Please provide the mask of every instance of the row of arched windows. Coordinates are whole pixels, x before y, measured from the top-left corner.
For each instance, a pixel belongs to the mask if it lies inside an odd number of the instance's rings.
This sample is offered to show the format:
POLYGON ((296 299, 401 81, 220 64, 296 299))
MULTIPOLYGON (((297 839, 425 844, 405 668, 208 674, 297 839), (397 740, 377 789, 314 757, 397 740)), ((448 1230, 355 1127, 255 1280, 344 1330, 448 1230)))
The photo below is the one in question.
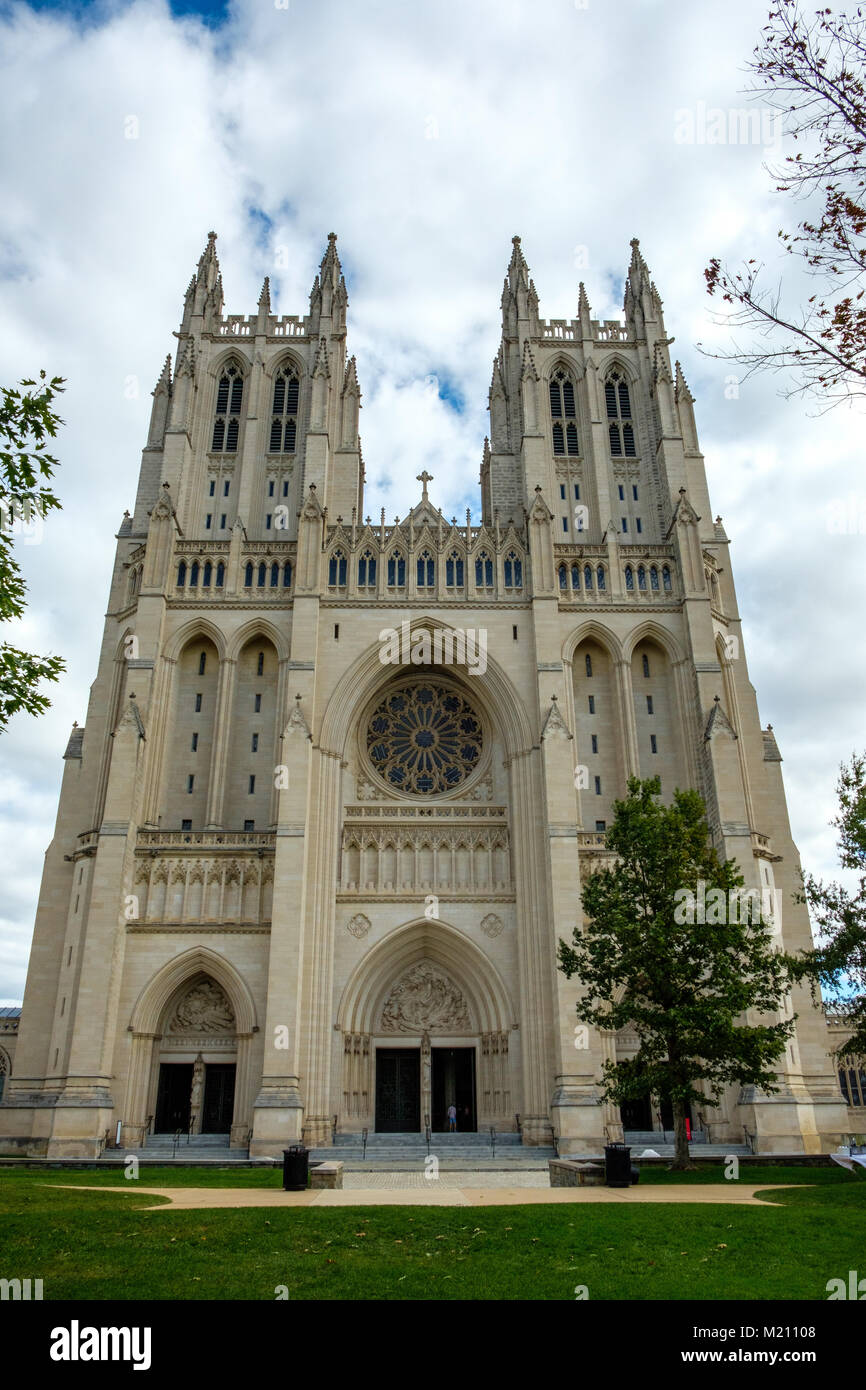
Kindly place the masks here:
POLYGON ((211 561, 207 561, 202 565, 196 560, 188 567, 185 561, 179 562, 177 577, 177 587, 183 587, 188 583, 190 587, 197 587, 200 582, 203 587, 223 587, 225 575, 225 564, 221 561, 214 567, 211 561))
MULTIPOLYGON (((558 368, 550 380, 549 391, 554 455, 580 455, 576 419, 576 398, 574 381, 564 368, 558 368)), ((604 389, 609 428, 610 453, 616 457, 637 457, 628 383, 619 371, 613 370, 606 379, 604 389)))
MULTIPOLYGON (((670 567, 666 564, 659 569, 655 564, 650 566, 626 564, 624 572, 626 590, 632 592, 636 590, 642 592, 672 592, 672 583, 670 567)), ((558 568, 559 590, 567 590, 570 586, 573 591, 580 590, 582 581, 583 590, 593 590, 593 580, 598 591, 606 591, 605 567, 599 563, 595 568, 587 562, 582 566, 576 561, 569 566, 562 562, 558 568)))
POLYGON ((248 562, 245 567, 244 580, 244 587, 249 588, 253 587, 254 579, 257 587, 264 588, 269 580, 271 588, 283 587, 290 588, 292 579, 292 565, 288 560, 281 565, 275 561, 269 565, 265 562, 260 562, 256 567, 252 562, 248 562))
POLYGON ((571 581, 571 589, 577 592, 581 587, 581 577, 583 582, 582 588, 586 591, 592 591, 594 587, 600 592, 606 592, 606 573, 604 565, 598 564, 595 568, 589 563, 584 564, 582 568, 578 563, 574 563, 569 567, 563 563, 558 567, 559 590, 567 590, 569 586, 569 576, 571 581))
MULTIPOLYGON (((624 570, 626 591, 632 591, 637 590, 642 592, 646 591, 659 592, 660 588, 660 577, 658 568, 654 565, 650 566, 648 570, 644 565, 639 565, 636 569, 629 563, 624 570)), ((664 592, 671 592, 671 575, 669 567, 666 565, 661 568, 661 585, 664 592)))
MULTIPOLYGON (((455 550, 445 559, 445 572, 446 586, 450 589, 463 589, 465 585, 465 559, 455 550)), ((416 559, 416 587, 421 588, 434 588, 436 584, 436 559, 426 550, 416 559)), ((328 583, 330 587, 339 588, 346 587, 348 566, 346 554, 338 549, 329 556, 328 583)), ((388 588, 403 588, 406 584, 406 560, 402 552, 396 551, 388 557, 386 569, 388 588)), ((475 558, 475 584, 477 589, 494 588, 494 561, 485 550, 475 558)), ((522 559, 512 550, 504 559, 503 572, 505 588, 521 589, 523 585, 522 559)), ((358 587, 363 588, 375 587, 377 575, 377 560, 368 549, 358 558, 358 587)))

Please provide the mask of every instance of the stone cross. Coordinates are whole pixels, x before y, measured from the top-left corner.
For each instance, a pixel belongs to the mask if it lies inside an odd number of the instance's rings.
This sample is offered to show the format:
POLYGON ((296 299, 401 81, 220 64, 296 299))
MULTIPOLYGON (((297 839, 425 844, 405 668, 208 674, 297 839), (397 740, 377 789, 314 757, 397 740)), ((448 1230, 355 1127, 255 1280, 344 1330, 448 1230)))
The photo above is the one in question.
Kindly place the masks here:
POLYGON ((430 475, 425 469, 422 473, 416 476, 416 480, 421 481, 423 490, 422 495, 422 501, 427 501, 428 499, 427 484, 433 480, 433 475, 430 475))

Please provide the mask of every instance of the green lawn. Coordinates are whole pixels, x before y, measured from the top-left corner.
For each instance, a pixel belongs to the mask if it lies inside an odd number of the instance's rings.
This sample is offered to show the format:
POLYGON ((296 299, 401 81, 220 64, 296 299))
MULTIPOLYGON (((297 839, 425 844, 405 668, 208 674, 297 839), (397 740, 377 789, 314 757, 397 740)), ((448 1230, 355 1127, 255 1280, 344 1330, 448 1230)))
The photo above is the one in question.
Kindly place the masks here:
MULTIPOLYGON (((131 1187, 120 1173, 0 1170, 0 1240, 3 1276, 43 1278, 45 1299, 274 1299, 277 1286, 286 1284, 291 1299, 574 1299, 575 1285, 587 1285, 590 1299, 826 1299, 826 1281, 862 1267, 866 1233, 866 1182, 838 1169, 742 1169, 744 1182, 798 1183, 795 1191, 777 1195, 783 1205, 758 1209, 723 1206, 608 1205, 430 1209, 402 1207, 181 1212, 141 1210, 143 1193, 63 1192, 50 1183, 131 1187)), ((142 1186, 279 1186, 279 1173, 260 1170, 168 1170, 143 1170, 142 1186)), ((641 1182, 683 1181, 662 1170, 643 1173, 641 1182)), ((723 1180, 721 1167, 713 1173, 688 1174, 685 1182, 723 1180)))

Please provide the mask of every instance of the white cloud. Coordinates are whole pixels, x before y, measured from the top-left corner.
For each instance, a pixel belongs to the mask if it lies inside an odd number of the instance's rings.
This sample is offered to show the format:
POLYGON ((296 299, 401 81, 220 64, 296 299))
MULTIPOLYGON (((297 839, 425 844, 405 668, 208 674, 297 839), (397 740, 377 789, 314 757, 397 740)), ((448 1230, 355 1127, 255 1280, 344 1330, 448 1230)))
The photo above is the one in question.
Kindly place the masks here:
POLYGON ((6 61, 0 97, 4 198, 0 208, 0 379, 6 382, 44 367, 68 376, 59 486, 65 511, 51 518, 43 545, 21 550, 32 597, 28 622, 15 641, 66 655, 69 670, 43 720, 17 718, 0 745, 7 789, 0 852, 14 870, 4 896, 8 946, 0 963, 0 995, 20 996, 43 849, 51 835, 63 747, 73 718, 83 719, 95 669, 117 524, 133 500, 153 384, 177 326, 184 290, 210 227, 217 228, 228 310, 252 312, 264 273, 272 275, 280 312, 302 313, 327 234, 335 229, 349 285, 349 349, 358 356, 369 513, 406 514, 423 465, 436 476, 431 495, 447 516, 478 500, 477 485, 491 360, 498 346, 500 290, 514 232, 520 232, 546 317, 574 317, 581 278, 598 318, 618 313, 631 236, 638 234, 665 303, 668 327, 693 389, 714 510, 724 515, 745 623, 746 649, 763 719, 774 722, 784 756, 792 822, 805 861, 825 874, 833 870, 830 819, 837 764, 862 742, 863 647, 856 611, 866 536, 832 536, 821 512, 827 497, 861 493, 860 416, 847 410, 815 420, 802 402, 781 400, 774 379, 748 380, 735 401, 725 400, 726 364, 700 356, 694 343, 722 341, 709 322, 702 271, 710 256, 775 255, 775 230, 789 210, 773 191, 759 145, 684 145, 673 138, 678 109, 745 107, 743 66, 766 19, 766 0, 733 0, 723 8, 629 1, 580 9, 564 0, 411 7, 393 1, 276 7, 268 0, 237 0, 228 27, 212 31, 153 2, 89 13, 86 26, 61 13, 14 6, 0 22, 6 61), (466 404, 459 414, 423 383, 432 374, 466 404), (137 399, 123 394, 129 377, 139 382, 137 399))

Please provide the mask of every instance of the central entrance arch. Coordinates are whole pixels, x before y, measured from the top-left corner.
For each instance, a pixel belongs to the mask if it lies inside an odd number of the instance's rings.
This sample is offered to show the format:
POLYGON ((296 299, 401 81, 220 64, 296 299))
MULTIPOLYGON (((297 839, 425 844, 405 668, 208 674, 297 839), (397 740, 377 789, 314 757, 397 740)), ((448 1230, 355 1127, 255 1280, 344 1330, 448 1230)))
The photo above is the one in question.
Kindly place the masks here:
POLYGON ((506 990, 493 964, 465 934, 444 922, 425 919, 402 926, 384 938, 356 970, 345 989, 336 1021, 344 1042, 341 1129, 375 1128, 379 1132, 421 1132, 428 1126, 435 1131, 454 1129, 473 1132, 481 1123, 513 1128, 513 1085, 508 1042, 513 1016, 506 990))

